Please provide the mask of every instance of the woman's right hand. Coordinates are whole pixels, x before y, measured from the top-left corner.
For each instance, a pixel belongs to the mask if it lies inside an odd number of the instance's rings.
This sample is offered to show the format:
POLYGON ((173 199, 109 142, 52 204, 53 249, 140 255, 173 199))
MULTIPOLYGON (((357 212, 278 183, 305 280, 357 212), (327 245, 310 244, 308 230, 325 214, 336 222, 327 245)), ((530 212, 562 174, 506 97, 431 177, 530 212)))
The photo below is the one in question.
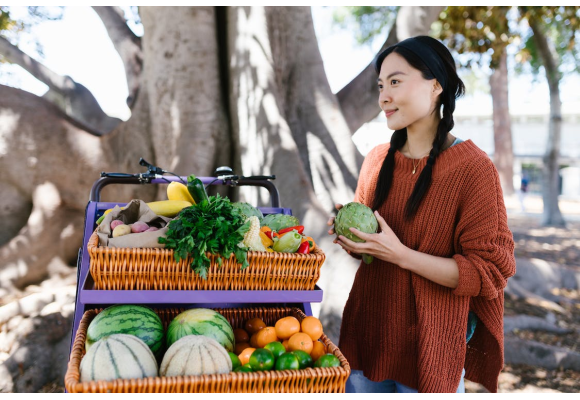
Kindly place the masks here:
MULTIPOLYGON (((332 218, 331 216, 327 222, 327 225, 333 227, 328 230, 328 234, 331 235, 335 235, 334 225, 335 217, 333 216, 332 218)), ((353 257, 357 259, 361 259, 362 257, 361 255, 354 253, 351 252, 345 249, 346 252, 353 257)), ((335 206, 338 212, 343 206, 344 205, 336 203, 335 206)), ((338 239, 336 236, 332 243, 338 243, 338 239)))
MULTIPOLYGON (((335 217, 333 215, 332 218, 331 216, 327 222, 327 225, 332 227, 328 230, 328 234, 331 235, 335 235, 334 226, 335 217)), ((344 206, 341 204, 337 204, 339 203, 335 204, 335 209, 336 207, 337 211, 341 209, 344 206)), ((337 239, 335 237, 334 243, 337 243, 337 239)))

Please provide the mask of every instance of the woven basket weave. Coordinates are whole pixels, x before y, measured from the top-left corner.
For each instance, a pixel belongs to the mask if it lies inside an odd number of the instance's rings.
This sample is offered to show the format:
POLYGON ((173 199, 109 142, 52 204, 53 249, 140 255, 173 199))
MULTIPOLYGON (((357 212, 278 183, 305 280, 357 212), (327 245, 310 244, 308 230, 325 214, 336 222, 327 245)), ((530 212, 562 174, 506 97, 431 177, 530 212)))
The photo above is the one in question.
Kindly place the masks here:
POLYGON ((179 262, 175 261, 173 250, 152 248, 112 248, 99 246, 98 237, 94 231, 89 240, 87 246, 90 258, 90 273, 95 283, 95 289, 102 290, 314 290, 320 275, 320 269, 325 259, 325 255, 318 247, 310 254, 294 254, 274 252, 248 252, 249 266, 243 270, 233 255, 228 260, 224 259, 221 268, 217 262, 218 256, 206 253, 211 262, 206 279, 201 278, 190 266, 192 259, 188 258, 179 262))
MULTIPOLYGON (((163 377, 155 377, 125 380, 80 382, 80 362, 85 353, 85 340, 89 324, 101 310, 90 310, 85 312, 77 331, 65 378, 65 387, 69 393, 147 393, 151 392, 198 393, 279 393, 287 392, 294 393, 343 393, 350 371, 350 366, 338 348, 324 334, 321 339, 327 347, 328 351, 339 358, 341 366, 330 368, 308 368, 303 370, 269 371, 244 373, 238 372, 197 376, 163 377)), ((278 319, 291 315, 301 321, 307 316, 298 308, 277 307, 279 308, 257 308, 215 309, 229 321, 233 328, 240 328, 247 319, 259 317, 269 326, 273 326, 278 319)), ((156 309, 155 311, 160 317, 166 329, 171 320, 184 309, 156 309)))

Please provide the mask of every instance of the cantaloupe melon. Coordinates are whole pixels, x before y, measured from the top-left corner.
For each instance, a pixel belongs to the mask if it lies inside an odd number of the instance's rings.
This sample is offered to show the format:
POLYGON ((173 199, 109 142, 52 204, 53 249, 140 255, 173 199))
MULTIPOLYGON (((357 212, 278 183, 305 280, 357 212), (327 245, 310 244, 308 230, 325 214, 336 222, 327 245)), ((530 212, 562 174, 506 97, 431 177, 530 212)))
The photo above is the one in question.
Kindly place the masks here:
POLYGON ((182 376, 212 374, 229 373, 232 369, 232 362, 228 353, 220 343, 213 339, 206 336, 196 335, 187 335, 178 340, 168 348, 163 358, 159 372, 161 376, 182 376))
POLYGON ((82 359, 80 366, 80 375, 81 382, 104 380, 108 381, 118 379, 136 379, 157 376, 158 370, 158 365, 154 355, 145 342, 135 336, 126 334, 114 334, 105 337, 94 343, 82 359))

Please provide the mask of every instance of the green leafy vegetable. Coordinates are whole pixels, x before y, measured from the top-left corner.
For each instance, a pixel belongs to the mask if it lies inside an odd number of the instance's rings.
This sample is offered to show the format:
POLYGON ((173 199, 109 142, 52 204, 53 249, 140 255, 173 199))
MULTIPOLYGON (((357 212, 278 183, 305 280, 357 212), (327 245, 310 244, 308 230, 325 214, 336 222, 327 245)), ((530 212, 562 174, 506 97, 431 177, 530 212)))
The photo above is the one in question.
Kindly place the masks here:
POLYGON ((228 258, 234 253, 238 262, 242 264, 242 270, 248 266, 247 253, 249 248, 237 245, 243 241, 244 234, 248 231, 250 224, 243 215, 233 208, 228 198, 218 194, 193 206, 184 208, 176 218, 169 223, 169 227, 166 237, 159 237, 159 243, 164 243, 168 249, 173 249, 175 260, 179 262, 190 254, 192 258, 191 266, 203 279, 207 279, 207 272, 210 265, 210 259, 204 253, 219 254, 218 263, 222 266, 222 257, 228 258))

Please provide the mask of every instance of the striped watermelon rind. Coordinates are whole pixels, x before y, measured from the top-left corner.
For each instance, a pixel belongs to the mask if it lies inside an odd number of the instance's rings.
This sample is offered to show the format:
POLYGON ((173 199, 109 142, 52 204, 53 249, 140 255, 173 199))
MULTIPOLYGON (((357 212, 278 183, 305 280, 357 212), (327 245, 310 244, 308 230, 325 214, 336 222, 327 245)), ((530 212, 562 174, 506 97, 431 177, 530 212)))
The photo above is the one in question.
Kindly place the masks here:
POLYGON ((201 308, 187 310, 179 314, 172 320, 167 329, 166 336, 167 349, 174 343, 181 338, 188 335, 200 335, 209 337, 214 339, 224 347, 228 351, 233 351, 235 343, 233 329, 225 317, 213 310, 201 308))
POLYGON ((85 345, 87 353, 93 344, 104 337, 114 334, 129 334, 137 337, 146 343, 156 357, 162 358, 164 338, 164 331, 162 322, 159 316, 151 309, 145 306, 131 305, 115 305, 107 308, 97 315, 91 322, 87 330, 85 345))

